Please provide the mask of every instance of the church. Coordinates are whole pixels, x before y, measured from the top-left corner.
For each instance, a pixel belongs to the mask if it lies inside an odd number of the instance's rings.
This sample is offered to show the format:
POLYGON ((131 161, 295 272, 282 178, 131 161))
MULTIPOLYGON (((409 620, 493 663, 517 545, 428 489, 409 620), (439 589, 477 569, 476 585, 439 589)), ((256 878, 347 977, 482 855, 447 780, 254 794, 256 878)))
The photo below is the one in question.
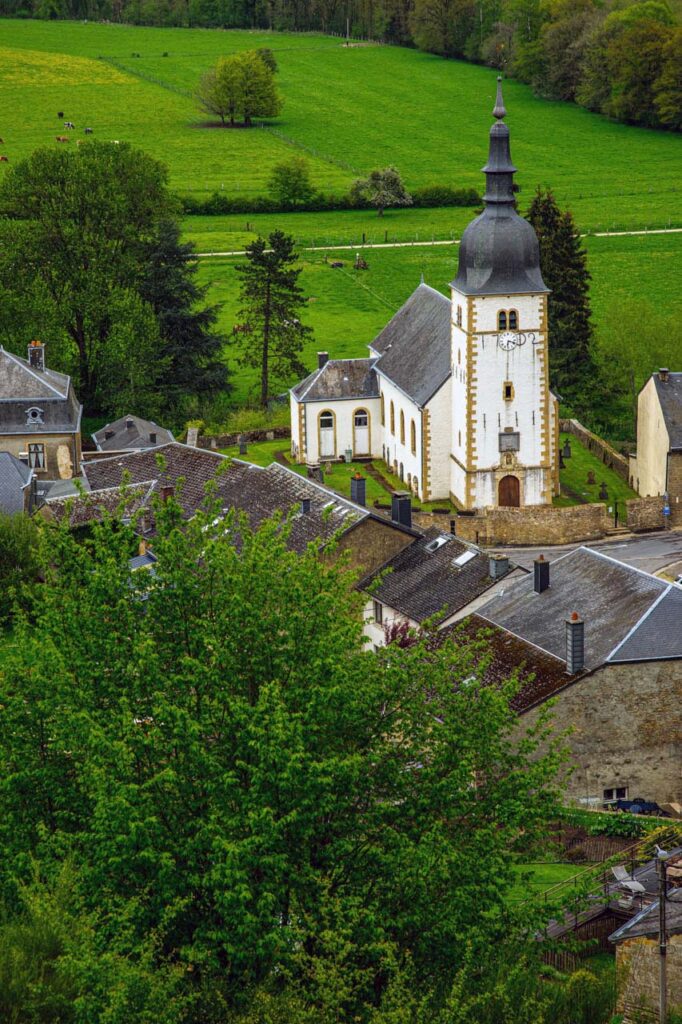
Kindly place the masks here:
POLYGON ((293 458, 310 466, 342 458, 350 450, 353 459, 380 458, 421 501, 450 499, 458 509, 547 505, 558 492, 558 401, 549 389, 547 291, 540 269, 538 240, 532 226, 517 213, 509 131, 499 78, 485 173, 484 210, 465 230, 460 243, 458 272, 450 287, 450 299, 422 282, 371 344, 366 359, 331 360, 319 352, 317 369, 290 391, 293 458))

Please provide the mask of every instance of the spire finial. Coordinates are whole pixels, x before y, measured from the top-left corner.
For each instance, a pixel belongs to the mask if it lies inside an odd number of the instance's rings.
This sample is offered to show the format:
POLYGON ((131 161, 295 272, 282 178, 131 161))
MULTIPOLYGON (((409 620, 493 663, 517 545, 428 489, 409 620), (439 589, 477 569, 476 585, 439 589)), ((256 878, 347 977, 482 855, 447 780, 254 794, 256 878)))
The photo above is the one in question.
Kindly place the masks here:
POLYGON ((423 284, 425 283, 424 274, 422 270, 420 277, 420 284, 424 285, 423 284))
POLYGON ((502 76, 497 76, 497 89, 496 102, 493 111, 493 116, 499 120, 504 118, 506 114, 502 92, 502 76))

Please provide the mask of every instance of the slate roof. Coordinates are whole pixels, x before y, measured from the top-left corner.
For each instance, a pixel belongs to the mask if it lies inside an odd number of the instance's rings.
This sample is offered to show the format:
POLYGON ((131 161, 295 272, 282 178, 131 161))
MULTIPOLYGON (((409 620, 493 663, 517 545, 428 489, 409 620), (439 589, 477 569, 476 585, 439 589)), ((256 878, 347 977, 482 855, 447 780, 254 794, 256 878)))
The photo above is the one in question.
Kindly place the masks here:
POLYGON ((379 355, 374 368, 389 380, 422 408, 449 377, 451 371, 450 300, 438 291, 425 284, 421 284, 370 345, 370 349, 379 355))
POLYGON ((609 663, 682 658, 682 643, 680 637, 682 630, 682 587, 675 584, 671 584, 649 608, 635 626, 609 656, 609 663))
POLYGON ((28 361, 0 347, 0 434, 26 434, 75 433, 80 430, 81 407, 75 395, 68 376, 49 369, 37 370, 29 366, 28 361), (29 419, 28 410, 37 406, 42 414, 35 422, 29 419))
POLYGON ((511 703, 514 710, 521 713, 546 700, 568 684, 579 678, 583 673, 567 675, 565 661, 494 625, 479 615, 474 613, 440 631, 437 635, 443 638, 460 638, 464 642, 484 639, 487 649, 485 666, 482 671, 482 680, 489 685, 498 685, 508 679, 517 669, 523 684, 511 703))
POLYGON ((122 504, 125 499, 125 514, 132 516, 147 504, 154 488, 154 481, 144 481, 131 486, 124 500, 118 486, 90 491, 76 496, 72 495, 53 497, 48 496, 41 510, 42 514, 49 513, 53 519, 59 522, 68 515, 70 528, 77 528, 102 519, 107 515, 116 516, 121 510, 122 504))
POLYGON ((439 613, 439 619, 447 618, 477 598, 496 582, 489 576, 489 556, 434 527, 383 565, 379 570, 362 581, 361 588, 370 591, 372 597, 417 622, 421 622, 439 613), (474 556, 461 567, 452 564, 454 560, 469 551, 474 556), (445 543, 430 554, 428 545, 441 537, 445 543), (371 585, 385 573, 377 586, 371 585))
POLYGON ((373 367, 374 359, 360 359, 330 360, 322 367, 317 369, 298 385, 292 389, 294 395, 300 402, 311 402, 333 400, 375 398, 379 396, 378 380, 373 367))
POLYGON ((159 426, 155 423, 133 415, 127 415, 107 425, 92 435, 98 450, 103 451, 137 450, 157 447, 174 440, 173 434, 164 427, 159 426), (151 434, 155 434, 157 440, 151 441, 151 434), (112 432, 112 437, 105 436, 112 432))
POLYGON ((682 450, 682 372, 670 373, 667 382, 662 382, 658 373, 654 374, 653 377, 663 416, 669 436, 669 442, 671 450, 682 450))
MULTIPOLYGON (((188 518, 204 504, 206 483, 215 481, 216 496, 225 511, 232 509, 243 511, 254 528, 280 511, 287 515, 306 498, 310 500, 310 512, 298 514, 293 521, 289 543, 291 549, 303 551, 309 542, 329 539, 339 531, 347 531, 365 519, 372 518, 412 536, 420 536, 419 532, 400 527, 367 508, 355 504, 324 487, 277 463, 264 468, 208 451, 172 442, 160 448, 128 453, 89 462, 83 466, 84 477, 92 492, 84 498, 70 500, 78 507, 75 515, 77 523, 99 517, 97 502, 105 500, 104 492, 115 494, 125 475, 132 485, 139 484, 146 488, 144 503, 149 504, 153 494, 169 484, 175 486, 175 496, 188 518), (166 467, 161 470, 156 462, 161 455, 166 467)), ((65 514, 69 499, 46 502, 55 515, 65 514)), ((153 532, 152 513, 145 518, 146 532, 153 532)))
MULTIPOLYGON (((478 610, 481 616, 563 660, 566 655, 565 621, 572 612, 577 612, 585 621, 585 661, 587 669, 594 669, 606 662, 611 654, 669 587, 668 583, 592 549, 582 547, 550 562, 550 587, 541 594, 535 593, 533 575, 512 584, 503 594, 496 595, 478 610)), ((682 630, 678 629, 674 635, 648 639, 657 651, 659 642, 667 644, 667 650, 680 652, 666 656, 682 656, 682 630)))
POLYGON ((22 512, 25 507, 25 499, 24 490, 30 483, 34 472, 20 460, 8 452, 0 451, 0 511, 7 513, 13 513, 22 512))

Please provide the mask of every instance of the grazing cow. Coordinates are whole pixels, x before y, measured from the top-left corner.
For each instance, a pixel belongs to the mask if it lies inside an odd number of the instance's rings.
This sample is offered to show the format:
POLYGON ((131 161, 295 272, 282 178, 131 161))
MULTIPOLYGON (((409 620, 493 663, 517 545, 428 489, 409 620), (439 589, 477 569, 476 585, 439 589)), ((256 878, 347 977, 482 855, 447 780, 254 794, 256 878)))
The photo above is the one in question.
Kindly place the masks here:
POLYGON ((120 143, 120 141, 116 139, 117 140, 112 140, 112 144, 117 145, 121 144, 120 143))
POLYGON ((343 261, 335 261, 330 264, 331 267, 336 269, 341 268, 344 266, 343 261))
POLYGON ((57 115, 58 119, 63 120, 64 116, 64 112, 59 111, 57 115))
POLYGON ((4 141, 1 137, 0 140, 0 145, 4 144, 4 141))
POLYGON ((75 129, 75 125, 73 122, 69 121, 65 121, 64 124, 64 128, 67 129, 75 129))
POLYGON ((93 133, 93 129, 91 127, 87 127, 85 128, 84 129, 84 134, 88 135, 93 133))
POLYGON ((56 136, 56 141, 62 143, 66 143, 70 141, 69 137, 63 136, 56 136))
POLYGON ((5 155, 0 155, 0 162, 8 162, 8 157, 5 155))

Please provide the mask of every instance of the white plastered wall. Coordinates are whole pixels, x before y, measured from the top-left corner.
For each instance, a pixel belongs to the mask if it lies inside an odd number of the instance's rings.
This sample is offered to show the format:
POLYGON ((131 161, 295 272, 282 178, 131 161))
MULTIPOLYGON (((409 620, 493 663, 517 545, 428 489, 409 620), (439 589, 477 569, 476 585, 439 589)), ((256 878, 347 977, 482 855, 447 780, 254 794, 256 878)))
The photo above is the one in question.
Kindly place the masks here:
POLYGON ((416 476, 418 483, 418 497, 423 498, 422 435, 422 420, 420 408, 389 380, 378 373, 380 391, 384 396, 385 420, 382 439, 378 456, 382 455, 381 444, 386 452, 384 456, 389 468, 393 469, 394 462, 403 466, 403 479, 407 490, 409 477, 412 481, 416 476), (405 443, 400 442, 400 414, 402 410, 405 421, 405 443), (414 419, 416 439, 415 454, 411 449, 411 434, 410 425, 414 419), (393 402, 395 431, 391 433, 391 421, 390 414, 391 402, 393 402))
POLYGON ((637 451, 635 488, 642 497, 661 495, 665 493, 666 487, 667 454, 669 450, 669 438, 657 393, 655 382, 652 376, 644 386, 638 397, 637 451))
POLYGON ((430 459, 429 472, 429 501, 449 498, 452 430, 451 426, 452 406, 450 377, 426 405, 429 416, 430 435, 429 450, 430 459))
MULTIPOLYGON (((380 403, 378 398, 366 399, 357 398, 322 402, 305 402, 306 446, 306 463, 311 464, 320 463, 319 444, 319 415, 327 410, 334 414, 335 458, 343 458, 346 449, 354 450, 354 415, 357 410, 364 409, 369 413, 370 445, 370 454, 374 457, 381 457, 382 432, 380 424, 380 403)), ((292 414, 292 439, 294 427, 294 419, 292 414)))
POLYGON ((363 614, 364 622, 364 633, 368 644, 377 647, 385 646, 385 636, 384 627, 396 623, 401 624, 407 622, 411 628, 418 628, 418 623, 385 604, 382 604, 383 616, 383 624, 378 624, 374 618, 374 602, 371 598, 365 605, 363 614))

